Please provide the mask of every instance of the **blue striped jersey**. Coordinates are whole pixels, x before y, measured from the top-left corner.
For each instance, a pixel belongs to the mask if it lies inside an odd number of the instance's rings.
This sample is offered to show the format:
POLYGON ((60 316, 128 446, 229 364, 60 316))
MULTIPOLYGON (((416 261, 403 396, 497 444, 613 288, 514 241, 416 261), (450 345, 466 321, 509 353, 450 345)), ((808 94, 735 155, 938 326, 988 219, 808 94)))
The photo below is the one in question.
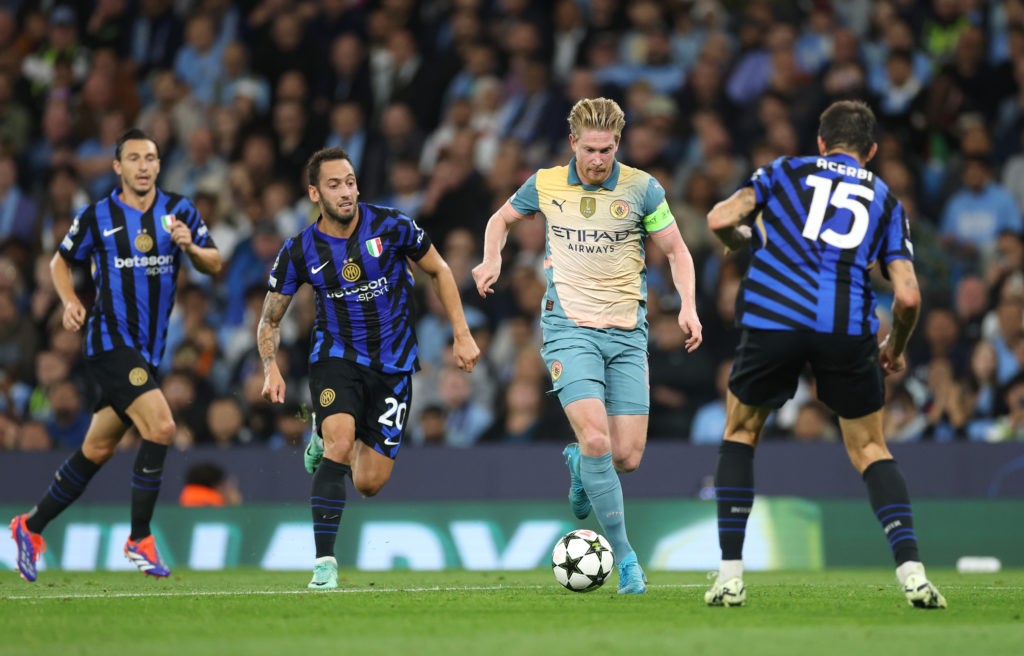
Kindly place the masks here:
POLYGON ((878 328, 875 297, 869 281, 869 269, 879 260, 885 263, 898 259, 914 259, 908 220, 901 205, 883 181, 848 155, 835 154, 824 157, 783 157, 756 171, 747 183, 755 191, 758 216, 753 225, 752 260, 741 285, 736 304, 736 322, 741 327, 770 330, 807 331, 852 335, 874 334, 878 328))
POLYGON ((172 240, 170 234, 175 221, 182 221, 189 227, 194 244, 201 247, 214 247, 213 241, 194 206, 185 196, 157 190, 154 204, 144 213, 125 204, 118 198, 121 188, 116 188, 110 195, 87 207, 76 217, 59 247, 60 255, 71 262, 92 261, 92 275, 96 289, 96 299, 86 323, 85 352, 88 357, 120 347, 133 347, 154 367, 158 366, 165 350, 168 321, 175 299, 177 275, 182 261, 182 251, 172 240))
POLYGON ((331 237, 318 229, 320 218, 282 246, 267 281, 269 291, 291 296, 304 283, 309 283, 315 292, 316 318, 311 337, 310 363, 332 358, 345 359, 385 373, 413 372, 418 369, 412 300, 413 280, 407 259, 420 260, 428 251, 432 243, 426 233, 410 218, 393 209, 360 203, 357 223, 351 236, 346 239, 331 237))

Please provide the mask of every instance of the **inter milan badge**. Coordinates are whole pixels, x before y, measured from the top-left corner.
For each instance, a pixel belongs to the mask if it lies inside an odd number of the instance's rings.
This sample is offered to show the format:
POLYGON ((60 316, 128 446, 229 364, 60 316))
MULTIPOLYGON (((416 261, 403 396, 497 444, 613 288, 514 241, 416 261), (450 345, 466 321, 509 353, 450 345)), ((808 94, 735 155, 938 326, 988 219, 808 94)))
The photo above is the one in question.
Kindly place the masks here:
POLYGON ((141 367, 136 367, 131 369, 128 375, 129 382, 134 386, 138 387, 146 383, 148 379, 149 375, 145 368, 141 367))
POLYGON ((585 196, 580 199, 580 212, 584 218, 590 218, 596 212, 596 201, 595 197, 585 196))
POLYGON ((330 388, 325 388, 322 392, 319 398, 319 400, 321 407, 327 407, 331 405, 334 401, 336 397, 336 394, 334 390, 330 388))
POLYGON ((151 250, 154 245, 154 240, 150 235, 143 231, 138 234, 134 241, 135 248, 139 251, 145 253, 151 250))
POLYGON ((557 381, 560 377, 562 373, 563 369, 561 362, 556 360, 551 364, 550 371, 552 381, 557 381))
POLYGON ((355 263, 349 260, 344 265, 341 271, 342 278, 349 282, 354 282, 360 278, 362 274, 361 268, 355 263))
POLYGON ((176 219, 175 214, 167 214, 160 217, 161 226, 165 232, 169 233, 171 232, 176 219))
POLYGON ((623 219, 629 214, 630 208, 628 203, 623 200, 615 200, 610 207, 610 212, 613 217, 617 219, 623 219))

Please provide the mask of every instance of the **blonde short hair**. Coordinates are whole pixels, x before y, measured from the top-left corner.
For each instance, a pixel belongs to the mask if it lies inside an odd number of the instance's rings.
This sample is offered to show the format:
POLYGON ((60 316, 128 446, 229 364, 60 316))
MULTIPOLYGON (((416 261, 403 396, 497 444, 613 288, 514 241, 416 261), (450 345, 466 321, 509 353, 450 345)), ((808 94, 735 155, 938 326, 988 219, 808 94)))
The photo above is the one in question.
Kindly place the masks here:
POLYGON ((617 142, 620 137, 625 124, 624 112, 614 100, 602 98, 585 98, 578 101, 571 110, 568 116, 569 129, 573 137, 578 139, 584 130, 595 130, 612 132, 617 142))

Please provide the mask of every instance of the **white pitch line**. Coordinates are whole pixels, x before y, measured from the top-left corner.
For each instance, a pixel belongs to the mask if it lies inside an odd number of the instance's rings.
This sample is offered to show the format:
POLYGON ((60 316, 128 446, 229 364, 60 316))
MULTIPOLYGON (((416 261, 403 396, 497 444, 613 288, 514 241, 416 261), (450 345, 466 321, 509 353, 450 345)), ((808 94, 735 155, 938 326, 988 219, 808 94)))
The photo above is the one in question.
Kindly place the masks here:
MULTIPOLYGON (((119 598, 202 597, 240 596, 259 595, 300 595, 390 593, 463 592, 510 590, 539 590, 552 587, 540 585, 532 586, 519 586, 500 585, 496 586, 430 587, 408 588, 380 588, 317 590, 312 589, 280 590, 219 591, 187 590, 156 592, 80 593, 37 595, 7 595, 0 598, 5 601, 65 600, 74 599, 119 598)), ((992 586, 944 585, 941 589, 1008 591, 1023 591, 1024 586, 992 586)), ((696 584, 663 584, 649 585, 648 589, 670 589, 703 588, 708 584, 698 583, 696 584)), ((765 587, 780 587, 777 585, 765 587)))
MULTIPOLYGON (((8 601, 61 600, 73 599, 185 597, 206 596, 210 597, 225 596, 272 595, 335 594, 398 593, 485 591, 510 590, 539 590, 553 586, 476 586, 454 587, 390 588, 346 589, 322 590, 309 589, 272 591, 266 590, 232 591, 181 591, 118 593, 59 594, 43 595, 9 595, 1 598, 8 601)), ((664 585, 649 585, 648 588, 686 588, 705 587, 705 584, 668 584, 664 585)))

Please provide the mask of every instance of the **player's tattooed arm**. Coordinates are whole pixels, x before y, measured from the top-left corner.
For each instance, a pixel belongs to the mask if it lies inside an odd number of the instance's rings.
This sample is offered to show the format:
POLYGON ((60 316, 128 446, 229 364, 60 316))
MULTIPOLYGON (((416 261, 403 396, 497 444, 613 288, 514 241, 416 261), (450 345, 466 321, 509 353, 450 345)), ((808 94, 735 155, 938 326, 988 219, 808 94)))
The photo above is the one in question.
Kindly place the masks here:
POLYGON ((280 340, 280 322, 284 315, 291 300, 291 296, 269 291, 265 299, 262 313, 257 330, 257 345, 264 369, 264 383, 262 391, 263 398, 271 402, 283 402, 285 398, 285 391, 286 385, 276 362, 276 355, 280 340))
POLYGON ((266 373, 270 366, 274 362, 280 341, 280 323, 293 297, 274 292, 268 292, 265 298, 262 312, 257 331, 257 340, 258 350, 266 373))
POLYGON ((753 217, 757 208, 756 195, 752 187, 745 187, 736 191, 727 199, 716 204, 708 214, 707 218, 709 227, 726 247, 727 251, 735 251, 746 245, 751 238, 752 232, 749 222, 753 217))

